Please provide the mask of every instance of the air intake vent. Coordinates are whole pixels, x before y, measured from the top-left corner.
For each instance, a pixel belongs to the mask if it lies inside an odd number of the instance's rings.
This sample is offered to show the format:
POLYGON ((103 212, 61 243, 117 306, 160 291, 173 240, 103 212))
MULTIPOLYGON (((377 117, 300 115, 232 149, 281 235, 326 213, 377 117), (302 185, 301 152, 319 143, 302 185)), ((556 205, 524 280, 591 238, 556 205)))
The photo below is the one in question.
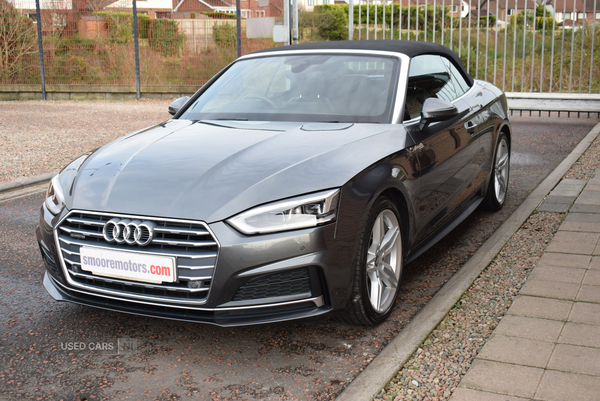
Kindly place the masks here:
POLYGON ((240 301, 255 300, 265 298, 297 296, 311 296, 310 278, 308 268, 305 267, 288 271, 261 276, 252 279, 238 289, 232 301, 240 301))

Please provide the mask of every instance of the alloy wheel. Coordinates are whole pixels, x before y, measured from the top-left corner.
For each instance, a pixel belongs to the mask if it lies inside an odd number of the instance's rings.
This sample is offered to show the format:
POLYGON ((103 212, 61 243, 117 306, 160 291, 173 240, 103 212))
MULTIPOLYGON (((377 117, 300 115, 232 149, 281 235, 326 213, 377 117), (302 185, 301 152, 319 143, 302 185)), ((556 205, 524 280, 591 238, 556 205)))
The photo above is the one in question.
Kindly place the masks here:
POLYGON ((508 184, 509 166, 509 154, 508 145, 506 139, 502 138, 498 145, 496 156, 496 162, 494 167, 495 171, 494 178, 494 186, 496 199, 498 203, 502 204, 506 196, 508 184))
POLYGON ((402 267, 402 242, 399 222, 395 214, 390 209, 385 209, 376 218, 372 228, 368 251, 367 252, 366 270, 367 276, 367 290, 370 303, 373 309, 378 313, 384 313, 390 309, 395 299, 400 279, 402 267))

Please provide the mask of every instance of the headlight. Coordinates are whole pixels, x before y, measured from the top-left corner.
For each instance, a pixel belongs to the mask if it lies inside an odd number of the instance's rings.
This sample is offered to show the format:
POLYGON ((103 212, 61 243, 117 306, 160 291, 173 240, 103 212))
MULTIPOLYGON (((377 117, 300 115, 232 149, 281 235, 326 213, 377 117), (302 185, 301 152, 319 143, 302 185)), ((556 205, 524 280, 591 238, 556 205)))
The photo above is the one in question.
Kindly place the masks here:
POLYGON ((336 217, 339 197, 339 190, 335 189, 276 202, 251 209, 227 220, 227 222, 239 231, 245 234, 257 234, 268 233, 313 227, 334 221, 336 217))
POLYGON ((46 206, 51 213, 55 215, 59 214, 65 207, 63 191, 59 179, 59 175, 55 175, 52 179, 50 183, 46 194, 45 203, 46 206))

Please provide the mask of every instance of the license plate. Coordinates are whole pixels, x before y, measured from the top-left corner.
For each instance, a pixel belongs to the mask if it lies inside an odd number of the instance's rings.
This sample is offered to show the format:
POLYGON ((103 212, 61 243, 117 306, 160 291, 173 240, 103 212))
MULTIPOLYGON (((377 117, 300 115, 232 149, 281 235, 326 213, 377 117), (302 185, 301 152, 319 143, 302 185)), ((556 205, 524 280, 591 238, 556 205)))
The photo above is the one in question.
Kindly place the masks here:
POLYGON ((117 251, 91 247, 81 247, 80 252, 81 266, 82 270, 88 271, 95 275, 100 276, 118 278, 135 281, 159 284, 166 282, 174 282, 176 277, 176 269, 175 258, 130 252, 117 251))

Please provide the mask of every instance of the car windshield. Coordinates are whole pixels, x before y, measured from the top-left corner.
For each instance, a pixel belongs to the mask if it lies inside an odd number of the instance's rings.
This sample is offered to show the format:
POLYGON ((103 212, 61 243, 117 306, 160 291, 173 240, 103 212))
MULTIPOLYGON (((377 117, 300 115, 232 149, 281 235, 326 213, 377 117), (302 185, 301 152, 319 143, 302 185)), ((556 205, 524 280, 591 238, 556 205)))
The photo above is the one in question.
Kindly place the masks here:
POLYGON ((272 56, 241 60, 235 63, 204 91, 180 118, 194 120, 298 121, 303 122, 355 122, 386 123, 390 121, 399 67, 399 59, 390 57, 321 54, 315 55, 272 56))

